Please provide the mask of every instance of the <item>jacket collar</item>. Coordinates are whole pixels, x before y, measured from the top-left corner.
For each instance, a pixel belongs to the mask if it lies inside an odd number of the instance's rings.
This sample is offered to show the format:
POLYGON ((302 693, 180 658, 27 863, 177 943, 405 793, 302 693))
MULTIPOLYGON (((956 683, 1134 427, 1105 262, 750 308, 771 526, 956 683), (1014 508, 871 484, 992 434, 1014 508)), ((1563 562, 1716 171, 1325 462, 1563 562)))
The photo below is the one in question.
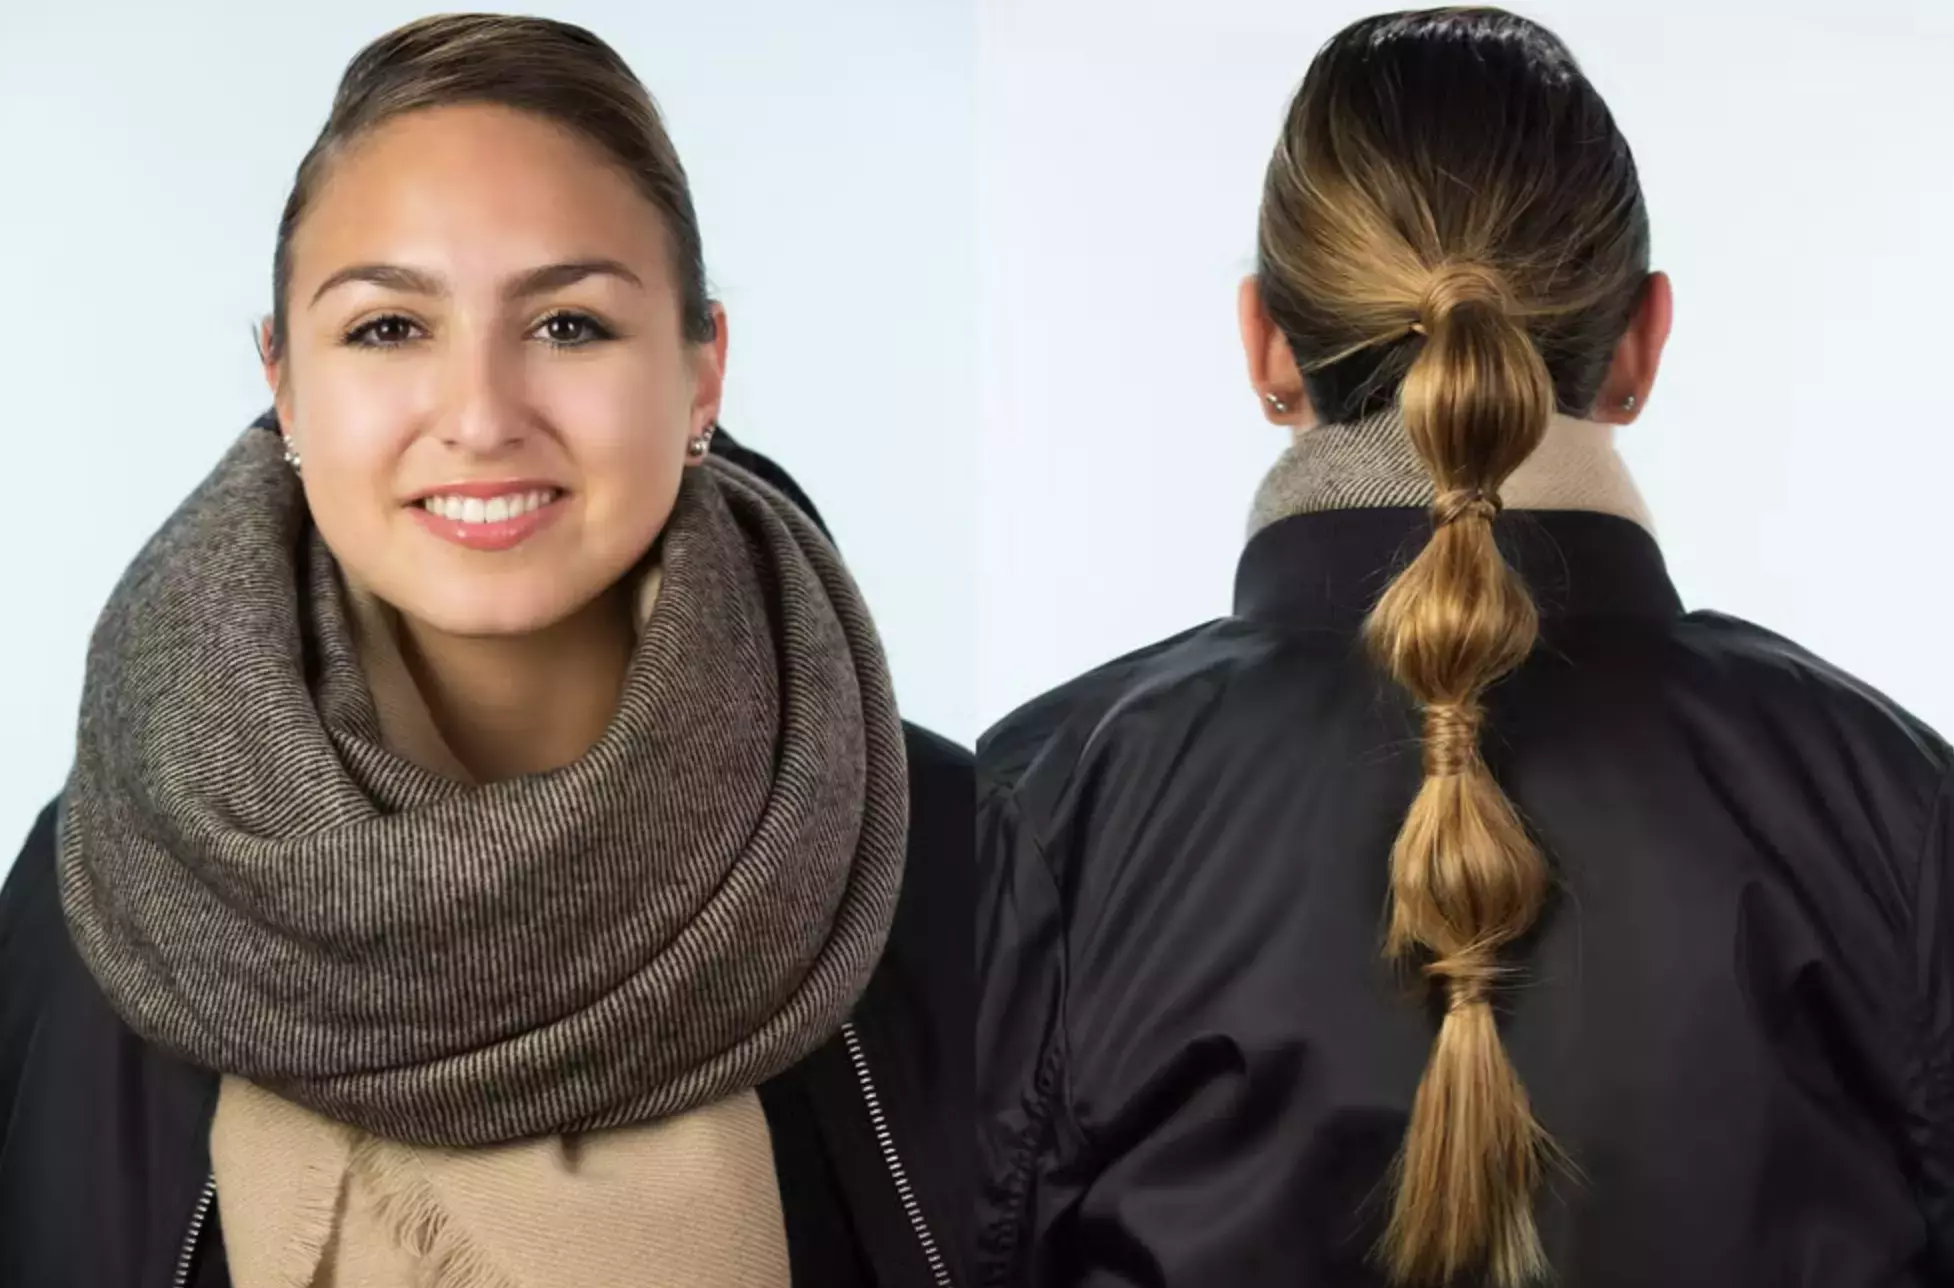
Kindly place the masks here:
MULTIPOLYGON (((1416 507, 1335 510, 1289 516, 1262 528, 1249 542, 1239 562, 1235 590, 1235 615, 1250 620, 1315 629, 1356 630, 1394 576, 1417 554, 1432 532, 1427 511, 1416 507)), ((1678 616, 1683 608, 1655 539, 1643 527, 1618 516, 1585 511, 1505 511, 1495 525, 1496 539, 1533 594, 1544 623, 1591 618, 1663 618, 1678 616)))

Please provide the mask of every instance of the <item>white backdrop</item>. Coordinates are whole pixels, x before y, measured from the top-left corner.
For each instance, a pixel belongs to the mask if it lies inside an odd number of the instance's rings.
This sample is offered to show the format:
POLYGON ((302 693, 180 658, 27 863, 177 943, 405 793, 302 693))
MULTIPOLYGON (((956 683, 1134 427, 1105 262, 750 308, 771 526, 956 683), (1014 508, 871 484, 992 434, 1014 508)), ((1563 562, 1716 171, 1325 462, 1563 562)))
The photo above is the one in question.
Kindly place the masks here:
MULTIPOLYGON (((114 580, 145 539, 267 401, 250 341, 252 324, 268 307, 274 230, 295 166, 320 127, 343 64, 370 38, 439 6, 372 0, 293 5, 211 0, 75 0, 59 6, 0 0, 0 345, 0 432, 5 434, 9 502, 0 508, 0 592, 8 609, 0 660, 0 871, 67 771, 87 633, 114 580)), ((530 10, 585 24, 619 49, 658 98, 694 184, 711 280, 730 310, 731 358, 725 424, 795 472, 831 523, 882 624, 905 712, 957 739, 973 736, 976 406, 973 246, 973 0, 624 0, 536 4, 530 10)))
MULTIPOLYGON (((1624 446, 1655 511, 1673 572, 1688 603, 1744 615, 1799 639, 1954 733, 1954 666, 1949 666, 1948 513, 1954 477, 1954 414, 1941 387, 1954 321, 1954 270, 1945 254, 1948 210, 1954 206, 1953 0, 1634 0, 1533 0, 1515 7, 1559 30, 1608 99, 1638 156, 1651 211, 1657 263, 1675 277, 1677 321, 1661 383, 1624 446)), ((1094 663, 1226 611, 1252 489, 1285 440, 1258 415, 1235 339, 1235 283, 1251 266, 1259 183, 1288 98, 1318 46, 1346 22, 1389 6, 1340 0, 982 0, 978 111, 983 407, 977 711, 984 722, 1094 663)))

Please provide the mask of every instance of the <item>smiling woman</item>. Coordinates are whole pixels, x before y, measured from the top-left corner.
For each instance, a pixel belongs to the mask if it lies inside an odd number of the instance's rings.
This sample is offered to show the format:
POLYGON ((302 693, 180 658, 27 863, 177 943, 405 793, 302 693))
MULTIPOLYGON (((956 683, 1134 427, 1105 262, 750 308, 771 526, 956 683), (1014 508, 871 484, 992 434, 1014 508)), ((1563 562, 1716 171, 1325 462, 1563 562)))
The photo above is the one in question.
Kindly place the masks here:
MULTIPOLYGON (((322 533, 353 577, 422 626, 420 642, 528 633, 584 604, 582 624, 616 618, 598 589, 616 586, 666 523, 684 467, 715 422, 726 350, 724 314, 706 298, 699 235, 682 170, 648 100, 603 84, 623 69, 579 65, 577 45, 511 79, 489 51, 516 49, 477 41, 465 67, 499 98, 469 101, 451 77, 415 76, 415 61, 446 53, 424 33, 356 59, 321 139, 303 164, 281 224, 274 271, 275 302, 262 347, 279 414, 322 533), (560 522, 531 526, 527 541, 492 545, 506 557, 485 562, 425 549, 427 534, 459 536, 452 525, 415 523, 414 499, 488 487, 490 496, 553 488, 560 522), (570 96, 604 89, 627 105, 604 115, 574 111, 570 96), (595 117, 614 124, 593 132, 562 123, 595 117)), ((601 629, 567 633, 572 644, 604 639, 601 629)))
POLYGON ((688 181, 650 97, 618 56, 587 30, 543 20, 465 14, 414 22, 359 53, 297 178, 278 229, 272 310, 257 338, 275 409, 247 431, 132 565, 96 628, 71 779, 31 837, 0 902, 0 1279, 29 1283, 231 1285, 947 1285, 958 1281, 968 1214, 971 769, 965 753, 901 721, 872 617, 820 524, 766 460, 714 439, 728 342, 724 311, 709 296, 688 181))

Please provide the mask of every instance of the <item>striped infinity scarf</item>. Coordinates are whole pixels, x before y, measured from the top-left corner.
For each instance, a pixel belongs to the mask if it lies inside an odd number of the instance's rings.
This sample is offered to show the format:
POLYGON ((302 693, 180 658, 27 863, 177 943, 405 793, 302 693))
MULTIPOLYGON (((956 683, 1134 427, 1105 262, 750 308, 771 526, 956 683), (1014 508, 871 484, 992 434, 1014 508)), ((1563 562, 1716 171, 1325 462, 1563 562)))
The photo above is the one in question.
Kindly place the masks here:
POLYGON ((908 820, 902 732, 878 638, 851 578, 817 528, 772 489, 721 461, 688 471, 661 545, 662 587, 629 666, 617 715, 589 753, 557 771, 484 785, 459 784, 387 749, 360 662, 341 581, 274 435, 250 429, 144 549, 112 594, 89 647, 76 760, 60 806, 59 878, 71 935, 111 1003, 136 1032, 200 1066, 242 1076, 329 1116, 397 1141, 460 1146, 624 1125, 682 1112, 763 1082, 837 1032, 876 964, 894 914, 908 820))

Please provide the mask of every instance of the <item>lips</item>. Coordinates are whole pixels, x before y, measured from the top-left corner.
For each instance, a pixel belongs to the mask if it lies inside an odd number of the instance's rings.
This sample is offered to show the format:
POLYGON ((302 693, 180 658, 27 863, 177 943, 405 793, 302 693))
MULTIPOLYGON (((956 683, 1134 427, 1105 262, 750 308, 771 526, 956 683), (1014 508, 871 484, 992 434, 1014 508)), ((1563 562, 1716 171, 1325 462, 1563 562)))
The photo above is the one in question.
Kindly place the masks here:
POLYGON ((493 552, 513 550, 549 525, 562 512, 567 494, 551 485, 523 481, 507 483, 472 483, 447 486, 420 496, 408 507, 416 521, 436 537, 468 549, 493 552))

